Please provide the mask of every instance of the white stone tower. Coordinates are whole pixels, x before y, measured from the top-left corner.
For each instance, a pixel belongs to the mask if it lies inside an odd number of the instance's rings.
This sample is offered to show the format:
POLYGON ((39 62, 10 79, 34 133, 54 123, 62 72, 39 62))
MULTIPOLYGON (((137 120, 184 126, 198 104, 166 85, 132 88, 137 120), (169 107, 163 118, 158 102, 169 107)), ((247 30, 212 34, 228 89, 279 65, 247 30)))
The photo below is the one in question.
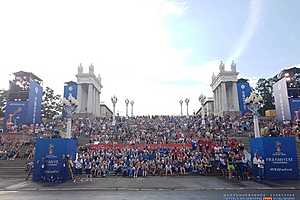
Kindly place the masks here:
POLYGON ((91 64, 89 67, 89 72, 84 74, 82 65, 80 64, 78 68, 78 72, 76 76, 77 77, 78 91, 77 98, 79 103, 77 111, 78 114, 86 116, 99 117, 100 117, 100 96, 102 87, 100 74, 97 78, 94 73, 94 66, 91 64))
POLYGON ((239 74, 236 70, 236 63, 232 62, 230 71, 226 71, 225 68, 225 64, 221 61, 219 68, 220 72, 216 77, 213 73, 211 86, 213 91, 214 97, 214 114, 217 116, 232 115, 230 116, 235 115, 233 116, 239 115, 240 111, 238 99, 237 86, 238 74, 239 74))

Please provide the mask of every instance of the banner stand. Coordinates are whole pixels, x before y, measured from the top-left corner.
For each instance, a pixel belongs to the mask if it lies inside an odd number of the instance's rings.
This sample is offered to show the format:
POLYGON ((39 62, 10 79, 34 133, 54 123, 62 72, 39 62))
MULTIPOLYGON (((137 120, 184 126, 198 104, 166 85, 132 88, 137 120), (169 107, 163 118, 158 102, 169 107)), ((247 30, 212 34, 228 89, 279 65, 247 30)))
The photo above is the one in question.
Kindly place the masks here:
POLYGON ((35 156, 33 172, 33 176, 32 180, 35 182, 52 183, 50 184, 57 183, 63 183, 71 178, 71 170, 72 170, 69 166, 69 160, 73 160, 76 158, 77 148, 77 140, 71 139, 38 139, 35 146, 35 156))
MULTIPOLYGON (((285 180, 298 179, 299 177, 298 161, 296 148, 296 144, 295 137, 263 137, 259 138, 254 138, 250 140, 251 148, 252 162, 255 157, 261 156, 264 160, 265 163, 264 168, 264 179, 269 180, 285 180)), ((260 176, 254 166, 252 172, 254 177, 260 176)))

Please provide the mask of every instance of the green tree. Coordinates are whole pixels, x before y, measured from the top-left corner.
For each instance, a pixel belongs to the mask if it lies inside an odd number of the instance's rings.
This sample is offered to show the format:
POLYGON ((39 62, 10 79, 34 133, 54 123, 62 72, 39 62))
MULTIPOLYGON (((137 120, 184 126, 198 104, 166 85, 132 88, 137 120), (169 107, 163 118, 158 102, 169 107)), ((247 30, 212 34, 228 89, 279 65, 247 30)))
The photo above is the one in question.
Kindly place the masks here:
POLYGON ((258 80, 256 85, 256 89, 258 93, 258 94, 262 96, 264 105, 263 106, 260 110, 259 112, 263 115, 264 115, 266 110, 275 109, 273 94, 273 84, 277 81, 273 78, 266 79, 262 78, 258 80))
POLYGON ((46 87, 46 88, 43 93, 42 102, 42 108, 41 112, 42 114, 42 118, 46 120, 50 120, 54 118, 56 116, 61 114, 63 109, 62 98, 61 100, 61 95, 55 94, 53 89, 49 88, 51 87, 46 87))
POLYGON ((8 94, 7 90, 0 90, 0 118, 3 117, 4 117, 5 109, 7 101, 8 94))

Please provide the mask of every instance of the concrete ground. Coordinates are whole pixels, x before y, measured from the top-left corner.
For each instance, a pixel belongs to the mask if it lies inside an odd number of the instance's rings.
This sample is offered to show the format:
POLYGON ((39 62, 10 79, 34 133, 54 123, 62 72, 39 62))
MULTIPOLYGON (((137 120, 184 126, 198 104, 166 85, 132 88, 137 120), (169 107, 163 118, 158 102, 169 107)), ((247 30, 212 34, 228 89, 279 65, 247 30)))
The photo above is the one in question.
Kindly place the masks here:
POLYGON ((226 191, 159 191, 71 191, 4 191, 0 191, 0 199, 3 200, 47 200, 87 200, 85 199, 94 200, 110 200, 114 199, 127 200, 159 200, 163 199, 174 200, 264 200, 263 197, 272 197, 272 200, 296 200, 300 198, 300 191, 291 191, 287 190, 279 191, 275 190, 265 191, 260 191, 254 190, 242 191, 228 190, 226 191))
POLYGON ((81 183, 75 184, 69 181, 65 183, 56 185, 40 184, 34 183, 30 181, 24 181, 24 179, 0 179, 0 200, 15 199, 20 199, 24 200, 31 199, 41 199, 45 200, 56 199, 80 199, 89 199, 93 200, 102 199, 187 199, 213 199, 236 200, 261 200, 263 196, 273 195, 277 195, 278 199, 295 200, 300 198, 300 181, 283 181, 277 182, 273 181, 265 182, 246 181, 242 182, 232 182, 220 177, 196 176, 191 177, 151 177, 134 179, 119 177, 96 178, 89 182, 85 180, 81 183), (278 198, 285 196, 285 198, 278 198))

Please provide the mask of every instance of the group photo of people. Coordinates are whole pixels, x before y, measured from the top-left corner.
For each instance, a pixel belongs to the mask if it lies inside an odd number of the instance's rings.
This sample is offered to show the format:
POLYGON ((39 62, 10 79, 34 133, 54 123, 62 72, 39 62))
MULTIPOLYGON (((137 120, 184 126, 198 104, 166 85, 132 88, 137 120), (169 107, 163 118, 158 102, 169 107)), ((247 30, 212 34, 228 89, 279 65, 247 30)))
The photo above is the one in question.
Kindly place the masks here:
MULTIPOLYGON (((74 118, 72 128, 73 138, 79 141, 76 158, 72 158, 69 169, 73 181, 77 183, 85 179, 90 181, 94 178, 102 178, 110 176, 119 176, 133 178, 152 176, 219 176, 231 180, 243 181, 253 179, 260 180, 264 178, 263 169, 265 164, 263 159, 259 154, 252 158, 250 153, 241 139, 252 137, 253 125, 251 116, 235 117, 220 117, 206 116, 204 125, 201 116, 194 115, 189 117, 183 116, 147 116, 125 117, 116 117, 116 124, 111 124, 111 119, 107 118, 90 120, 89 118, 74 118), (259 176, 253 177, 252 170, 259 170, 259 176)), ((0 160, 26 159, 30 164, 34 158, 34 144, 37 138, 58 138, 65 125, 64 119, 58 118, 52 121, 33 127, 15 127, 11 133, 5 133, 0 136, 0 160)), ((286 124, 276 123, 268 119, 261 119, 261 126, 264 137, 281 136, 299 136, 299 124, 286 124)), ((32 169, 27 171, 32 174, 32 169)))

